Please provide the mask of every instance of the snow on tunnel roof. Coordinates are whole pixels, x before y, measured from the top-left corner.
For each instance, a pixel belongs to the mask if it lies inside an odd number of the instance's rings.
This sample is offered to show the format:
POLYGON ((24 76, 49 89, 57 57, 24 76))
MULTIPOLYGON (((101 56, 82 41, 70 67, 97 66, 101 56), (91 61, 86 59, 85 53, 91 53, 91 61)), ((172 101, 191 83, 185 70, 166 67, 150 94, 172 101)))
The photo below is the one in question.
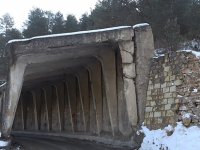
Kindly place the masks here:
POLYGON ((100 29, 95 30, 81 31, 68 33, 54 34, 49 35, 37 36, 31 38, 21 39, 17 39, 11 40, 7 43, 11 44, 9 43, 19 42, 30 41, 28 40, 38 39, 52 37, 58 37, 65 36, 76 35, 83 34, 94 33, 101 32, 110 31, 122 29, 131 28, 131 26, 117 26, 119 27, 115 27, 100 29))
MULTIPOLYGON (((95 33, 109 31, 124 29, 131 28, 131 27, 131 26, 117 26, 119 27, 115 27, 100 29, 95 30, 81 31, 68 33, 54 34, 49 35, 37 36, 30 38, 22 39, 18 39, 10 40, 8 43, 8 44, 16 42, 23 42, 35 39, 47 38, 51 37, 49 38, 54 37, 60 37, 64 36, 77 35, 84 34, 95 33)), ((149 26, 149 24, 147 23, 140 23, 142 24, 137 24, 133 26, 132 27, 134 29, 137 28, 145 26, 149 26)))

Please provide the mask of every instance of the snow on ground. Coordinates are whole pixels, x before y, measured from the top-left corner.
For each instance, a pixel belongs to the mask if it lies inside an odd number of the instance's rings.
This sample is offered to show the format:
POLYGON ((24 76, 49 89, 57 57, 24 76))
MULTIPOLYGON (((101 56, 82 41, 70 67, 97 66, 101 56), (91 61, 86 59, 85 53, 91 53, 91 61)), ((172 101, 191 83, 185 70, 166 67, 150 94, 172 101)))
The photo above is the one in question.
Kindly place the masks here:
MULTIPOLYGON (((10 140, 2 140, 0 139, 0 148, 3 147, 5 147, 9 145, 10 144, 10 140)), ((0 137, 1 137, 1 131, 0 133, 0 137)), ((0 149, 0 150, 4 150, 2 149, 0 149)))
POLYGON ((10 142, 8 141, 4 141, 0 140, 0 147, 4 147, 8 146, 10 142))
POLYGON ((147 127, 143 126, 141 132, 143 132, 145 135, 145 139, 144 137, 143 142, 141 148, 138 150, 200 150, 200 128, 196 126, 194 126, 187 128, 184 126, 183 126, 181 122, 178 122, 176 127, 174 128, 171 126, 169 126, 165 128, 162 130, 160 129, 156 130, 152 130, 150 131, 147 127), (173 133, 171 136, 168 136, 167 133, 168 131, 168 134, 171 130, 173 133))

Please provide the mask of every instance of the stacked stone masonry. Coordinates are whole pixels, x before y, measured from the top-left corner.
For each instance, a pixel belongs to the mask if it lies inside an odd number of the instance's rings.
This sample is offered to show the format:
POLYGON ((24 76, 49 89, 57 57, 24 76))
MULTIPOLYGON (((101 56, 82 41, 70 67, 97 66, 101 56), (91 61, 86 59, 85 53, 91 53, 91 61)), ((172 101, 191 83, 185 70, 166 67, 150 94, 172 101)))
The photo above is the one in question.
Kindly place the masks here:
POLYGON ((191 52, 181 51, 183 52, 171 52, 162 57, 154 58, 152 60, 151 66, 150 77, 147 94, 147 98, 145 112, 145 118, 144 122, 149 128, 153 129, 162 128, 169 124, 175 125, 177 121, 182 121, 187 126, 195 124, 198 125, 200 120, 200 86, 200 59, 191 52))

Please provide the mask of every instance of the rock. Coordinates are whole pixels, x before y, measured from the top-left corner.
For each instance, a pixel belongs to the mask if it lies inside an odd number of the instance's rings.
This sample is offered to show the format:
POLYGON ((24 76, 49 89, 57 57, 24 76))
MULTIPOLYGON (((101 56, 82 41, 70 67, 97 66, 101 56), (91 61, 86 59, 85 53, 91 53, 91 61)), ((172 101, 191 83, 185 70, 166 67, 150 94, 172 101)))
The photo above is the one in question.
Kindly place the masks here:
POLYGON ((184 126, 188 127, 190 124, 192 119, 191 118, 190 114, 186 114, 182 116, 182 121, 184 126))
POLYGON ((180 106, 179 109, 181 111, 186 111, 187 109, 187 107, 183 105, 184 106, 180 106))
POLYGON ((135 66, 135 64, 133 63, 131 64, 123 64, 123 73, 125 77, 131 79, 136 77, 135 66))
POLYGON ((120 53, 121 53, 122 63, 130 63, 128 64, 133 63, 133 58, 131 54, 132 53, 130 53, 126 51, 121 50, 120 53))
POLYGON ((134 42, 132 41, 121 41, 123 42, 119 42, 119 46, 120 50, 126 51, 132 54, 134 54, 134 42))

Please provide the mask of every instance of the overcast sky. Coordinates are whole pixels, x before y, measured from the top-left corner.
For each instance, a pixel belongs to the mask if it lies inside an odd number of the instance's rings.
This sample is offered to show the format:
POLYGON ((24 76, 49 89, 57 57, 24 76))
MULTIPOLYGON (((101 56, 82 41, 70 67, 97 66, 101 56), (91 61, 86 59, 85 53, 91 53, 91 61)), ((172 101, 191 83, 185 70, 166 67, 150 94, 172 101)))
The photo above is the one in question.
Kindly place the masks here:
POLYGON ((27 19, 29 11, 34 7, 38 7, 44 10, 50 10, 53 12, 61 11, 64 14, 65 18, 67 14, 73 14, 79 19, 82 14, 86 12, 90 13, 90 10, 94 8, 96 3, 99 0, 0 0, 0 18, 3 14, 8 13, 13 17, 17 28, 20 29, 23 24, 23 22, 27 19))

